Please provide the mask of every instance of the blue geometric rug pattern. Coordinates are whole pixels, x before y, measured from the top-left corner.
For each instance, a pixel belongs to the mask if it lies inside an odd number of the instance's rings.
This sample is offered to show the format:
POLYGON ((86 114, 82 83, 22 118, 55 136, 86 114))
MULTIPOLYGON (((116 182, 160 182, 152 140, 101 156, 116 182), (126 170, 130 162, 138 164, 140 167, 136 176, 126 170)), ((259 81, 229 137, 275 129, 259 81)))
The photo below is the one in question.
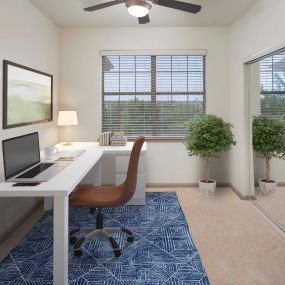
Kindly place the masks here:
MULTIPOLYGON (((120 234, 115 235, 122 249, 122 255, 118 258, 114 257, 108 242, 97 240, 88 241, 84 245, 82 257, 74 257, 72 247, 69 248, 69 285, 210 285, 198 252, 189 232, 188 226, 175 192, 160 193, 151 193, 147 192, 146 197, 146 206, 124 206, 112 209, 104 209, 105 226, 110 227, 126 226, 131 229, 135 236, 135 243, 127 244, 126 237, 120 234)), ((52 285, 53 215, 52 211, 48 211, 33 228, 27 236, 0 264, 0 285, 52 285)), ((78 226, 87 228, 94 227, 95 216, 90 214, 88 209, 76 208, 70 208, 69 214, 70 230, 78 226)))

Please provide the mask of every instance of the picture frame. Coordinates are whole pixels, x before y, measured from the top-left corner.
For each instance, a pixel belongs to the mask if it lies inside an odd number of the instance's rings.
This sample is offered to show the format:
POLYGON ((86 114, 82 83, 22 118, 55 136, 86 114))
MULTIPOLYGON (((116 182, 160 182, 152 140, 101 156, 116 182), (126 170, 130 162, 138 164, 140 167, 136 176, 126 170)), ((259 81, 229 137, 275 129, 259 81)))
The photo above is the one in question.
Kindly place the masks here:
POLYGON ((53 75, 25 66, 7 60, 3 60, 3 129, 6 129, 24 126, 53 121, 53 75))

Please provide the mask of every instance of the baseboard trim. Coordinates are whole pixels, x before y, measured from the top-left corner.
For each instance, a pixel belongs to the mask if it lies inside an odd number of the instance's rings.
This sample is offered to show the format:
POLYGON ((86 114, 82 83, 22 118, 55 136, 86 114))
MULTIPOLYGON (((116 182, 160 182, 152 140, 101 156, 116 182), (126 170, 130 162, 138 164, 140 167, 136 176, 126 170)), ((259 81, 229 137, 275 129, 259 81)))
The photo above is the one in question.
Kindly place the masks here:
MULTIPOLYGON (((148 188, 182 188, 193 187, 197 187, 199 186, 198 183, 147 183, 146 186, 148 188)), ((229 187, 229 183, 217 183, 217 187, 229 187)))
MULTIPOLYGON (((146 186, 146 188, 186 188, 197 187, 199 186, 198 183, 147 183, 146 186)), ((256 200, 255 196, 245 195, 240 192, 232 183, 222 182, 218 182, 217 185, 217 187, 228 187, 242 200, 256 200)), ((285 183, 284 181, 284 185, 285 187, 285 183)))
POLYGON ((242 200, 256 200, 256 197, 253 195, 245 195, 240 192, 234 185, 230 183, 229 186, 233 191, 233 192, 237 194, 238 197, 242 200))
POLYGON ((229 186, 236 195, 242 200, 249 200, 249 197, 248 197, 244 195, 235 187, 230 183, 229 186))
POLYGON ((198 187, 198 183, 147 183, 146 186, 148 188, 179 188, 194 187, 198 187))
MULTIPOLYGON (((147 183, 146 186, 148 188, 181 188, 194 187, 198 187, 198 183, 147 183)), ((255 196, 245 195, 243 194, 235 187, 231 183, 221 182, 222 183, 217 183, 217 187, 228 187, 242 200, 254 200, 256 199, 255 196)))
POLYGON ((43 203, 43 199, 41 199, 35 203, 35 205, 30 208, 30 210, 22 216, 8 229, 2 234, 1 233, 0 240, 0 245, 8 238, 9 238, 14 231, 38 209, 43 203))

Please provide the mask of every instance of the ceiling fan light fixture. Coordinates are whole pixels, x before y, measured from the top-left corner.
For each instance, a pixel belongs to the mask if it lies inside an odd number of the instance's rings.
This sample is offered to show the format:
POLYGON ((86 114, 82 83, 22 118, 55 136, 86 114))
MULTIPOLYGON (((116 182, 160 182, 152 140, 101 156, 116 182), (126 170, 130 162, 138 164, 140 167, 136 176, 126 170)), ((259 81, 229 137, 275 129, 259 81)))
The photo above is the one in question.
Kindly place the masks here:
POLYGON ((137 17, 137 18, 146 16, 149 12, 150 11, 146 8, 142 6, 137 5, 133 5, 128 8, 128 11, 132 16, 137 17))
POLYGON ((126 3, 127 9, 128 7, 128 12, 133 16, 137 18, 145 17, 149 12, 149 11, 151 8, 152 7, 150 3, 145 0, 128 0, 126 3))

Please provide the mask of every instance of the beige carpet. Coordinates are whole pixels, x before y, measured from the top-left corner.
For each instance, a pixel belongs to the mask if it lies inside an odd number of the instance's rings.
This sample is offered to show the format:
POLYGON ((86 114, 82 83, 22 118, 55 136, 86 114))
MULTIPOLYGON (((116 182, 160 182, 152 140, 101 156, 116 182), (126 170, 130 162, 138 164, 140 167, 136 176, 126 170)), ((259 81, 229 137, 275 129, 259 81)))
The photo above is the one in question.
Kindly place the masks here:
MULTIPOLYGON (((285 285, 285 239, 248 201, 242 201, 229 189, 221 188, 217 190, 216 198, 202 198, 199 194, 198 189, 175 188, 194 239, 199 251, 208 276, 212 285, 285 285)), ((150 191, 170 191, 174 189, 147 189, 150 191)))
MULTIPOLYGON (((285 238, 247 201, 242 201, 229 189, 223 188, 217 189, 217 195, 215 199, 210 199, 202 198, 199 194, 198 189, 192 188, 182 188, 170 189, 154 188, 147 191, 177 191, 180 201, 194 239, 198 248, 208 276, 212 285, 285 285, 285 238)), ((41 215, 43 212, 40 208, 36 213, 13 234, 10 239, 0 246, 0 260, 22 239, 41 215)))
POLYGON ((257 186, 256 191, 256 203, 257 203, 267 212, 275 219, 285 228, 285 187, 278 187, 276 192, 271 196, 266 196, 262 195, 257 186))

